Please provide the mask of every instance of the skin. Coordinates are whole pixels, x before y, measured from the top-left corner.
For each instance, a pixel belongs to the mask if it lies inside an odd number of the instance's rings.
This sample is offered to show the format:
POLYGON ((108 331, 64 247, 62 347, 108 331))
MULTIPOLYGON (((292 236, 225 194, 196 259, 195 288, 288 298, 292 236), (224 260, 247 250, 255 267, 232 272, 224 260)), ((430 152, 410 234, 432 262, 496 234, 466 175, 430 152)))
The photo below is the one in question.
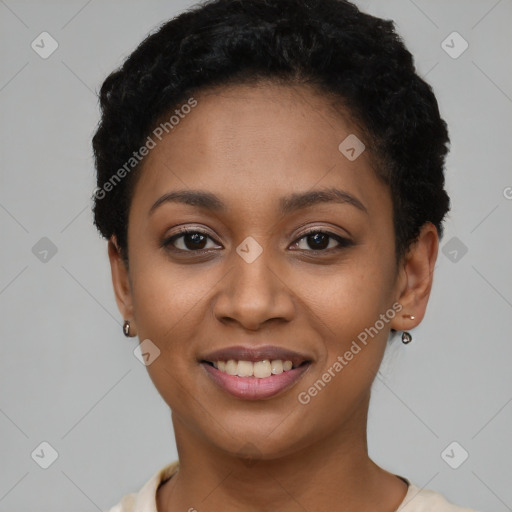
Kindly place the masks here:
POLYGON ((438 247, 436 227, 427 222, 400 265, 396 265, 391 193, 371 168, 371 147, 351 162, 337 148, 350 133, 364 139, 356 125, 333 108, 330 101, 305 86, 261 85, 224 87, 194 95, 199 105, 148 154, 135 189, 129 215, 128 242, 129 269, 123 264, 113 236, 108 248, 116 300, 124 319, 131 321, 131 332, 141 340, 150 339, 162 352, 147 368, 155 387, 170 407, 180 463, 179 473, 159 487, 156 500, 159 512, 191 509, 214 512, 278 510, 285 512, 340 509, 391 512, 399 506, 408 490, 405 482, 374 463, 367 454, 366 425, 371 386, 382 359, 390 329, 408 330, 421 323, 427 306, 438 247), (308 355, 314 363, 294 386, 278 396, 264 400, 249 401, 232 397, 214 384, 196 359, 210 351, 238 344, 282 346, 308 355), (397 302, 403 309, 305 406, 296 397, 318 380, 364 329, 372 325, 397 302), (279 199, 290 194, 335 187, 359 199, 366 212, 349 203, 325 202, 282 215, 278 211, 279 199), (215 194, 227 205, 224 213, 176 202, 165 202, 149 215, 150 206, 166 192, 197 188, 215 194), (175 241, 175 252, 160 243, 176 232, 178 224, 208 232, 203 246, 210 252, 199 256, 188 238, 188 251, 183 237, 175 241), (328 249, 320 249, 302 233, 310 227, 349 239, 353 245, 343 246, 330 237, 328 249), (248 264, 235 250, 250 235, 264 250, 256 260, 248 264), (251 450, 254 461, 242 456, 251 450))

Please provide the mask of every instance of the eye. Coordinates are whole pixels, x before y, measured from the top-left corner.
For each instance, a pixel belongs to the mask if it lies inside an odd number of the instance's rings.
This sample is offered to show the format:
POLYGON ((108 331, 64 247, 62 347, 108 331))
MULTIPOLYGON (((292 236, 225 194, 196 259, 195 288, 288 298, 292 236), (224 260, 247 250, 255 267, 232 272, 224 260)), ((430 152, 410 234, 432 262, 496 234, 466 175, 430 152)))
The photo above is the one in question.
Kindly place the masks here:
POLYGON ((162 246, 171 249, 175 249, 179 251, 190 252, 201 251, 219 247, 218 245, 208 246, 208 239, 213 242, 213 240, 207 233, 197 229, 181 229, 178 233, 167 238, 163 241, 162 246))
POLYGON ((302 235, 294 244, 300 250, 304 250, 308 251, 307 246, 313 251, 325 251, 341 249, 353 245, 353 243, 348 239, 330 232, 318 230, 310 230, 302 235), (303 241, 303 247, 299 246, 303 241))
MULTIPOLYGON (((162 247, 180 252, 199 252, 222 247, 215 242, 206 232, 196 229, 184 228, 177 233, 165 239, 162 243, 162 247)), ((292 246, 299 250, 304 250, 310 252, 330 252, 330 250, 337 250, 354 244, 348 239, 333 233, 316 229, 304 233, 292 246)))

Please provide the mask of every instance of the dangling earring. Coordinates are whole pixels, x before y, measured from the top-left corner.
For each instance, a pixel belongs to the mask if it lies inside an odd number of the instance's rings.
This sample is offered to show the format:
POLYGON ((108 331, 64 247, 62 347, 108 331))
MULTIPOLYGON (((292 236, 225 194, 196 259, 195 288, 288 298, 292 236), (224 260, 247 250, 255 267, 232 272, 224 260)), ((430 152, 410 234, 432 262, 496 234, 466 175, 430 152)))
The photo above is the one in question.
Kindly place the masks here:
MULTIPOLYGON (((412 337, 410 333, 406 331, 403 331, 401 341, 402 339, 402 343, 407 344, 411 342, 412 341, 412 337)), ((406 315, 409 319, 414 320, 416 316, 412 315, 406 315)))
POLYGON ((412 337, 410 333, 406 331, 405 330, 402 334, 401 341, 402 339, 402 343, 407 344, 411 342, 412 341, 412 337))
POLYGON ((130 337, 130 322, 127 320, 125 320, 123 326, 123 332, 126 337, 130 337))

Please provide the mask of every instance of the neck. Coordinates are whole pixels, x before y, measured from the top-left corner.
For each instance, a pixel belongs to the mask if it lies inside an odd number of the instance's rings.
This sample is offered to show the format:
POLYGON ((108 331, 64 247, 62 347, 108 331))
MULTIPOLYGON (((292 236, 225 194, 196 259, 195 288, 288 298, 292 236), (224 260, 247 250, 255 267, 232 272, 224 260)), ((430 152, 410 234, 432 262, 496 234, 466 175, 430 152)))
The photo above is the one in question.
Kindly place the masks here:
POLYGON ((333 503, 344 504, 341 508, 357 512, 370 509, 388 511, 396 510, 407 492, 407 485, 394 475, 378 467, 368 456, 366 433, 367 406, 351 417, 350 424, 343 425, 328 436, 323 436, 307 445, 277 458, 242 459, 215 446, 190 431, 180 420, 173 415, 173 424, 177 442, 180 465, 178 473, 159 489, 157 504, 158 512, 169 512, 180 510, 206 509, 211 512, 229 512, 243 510, 248 512, 275 509, 285 512, 332 509, 333 503))

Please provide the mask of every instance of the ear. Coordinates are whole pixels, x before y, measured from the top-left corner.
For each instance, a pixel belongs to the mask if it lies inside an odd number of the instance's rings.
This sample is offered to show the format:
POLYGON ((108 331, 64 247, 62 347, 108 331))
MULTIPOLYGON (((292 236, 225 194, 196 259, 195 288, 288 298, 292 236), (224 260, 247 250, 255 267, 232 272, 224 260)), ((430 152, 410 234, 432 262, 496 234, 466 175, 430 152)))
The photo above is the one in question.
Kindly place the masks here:
POLYGON ((130 330, 131 336, 136 336, 136 329, 133 311, 132 289, 127 266, 122 257, 114 234, 108 242, 108 254, 111 267, 112 281, 116 300, 118 308, 124 319, 130 321, 130 330))
POLYGON ((406 331, 415 327, 421 322, 425 314, 432 286, 434 268, 438 253, 439 239, 437 229, 432 223, 428 222, 422 226, 418 238, 408 250, 401 265, 399 272, 397 296, 397 301, 401 304, 403 309, 393 319, 390 324, 392 329, 406 331))

